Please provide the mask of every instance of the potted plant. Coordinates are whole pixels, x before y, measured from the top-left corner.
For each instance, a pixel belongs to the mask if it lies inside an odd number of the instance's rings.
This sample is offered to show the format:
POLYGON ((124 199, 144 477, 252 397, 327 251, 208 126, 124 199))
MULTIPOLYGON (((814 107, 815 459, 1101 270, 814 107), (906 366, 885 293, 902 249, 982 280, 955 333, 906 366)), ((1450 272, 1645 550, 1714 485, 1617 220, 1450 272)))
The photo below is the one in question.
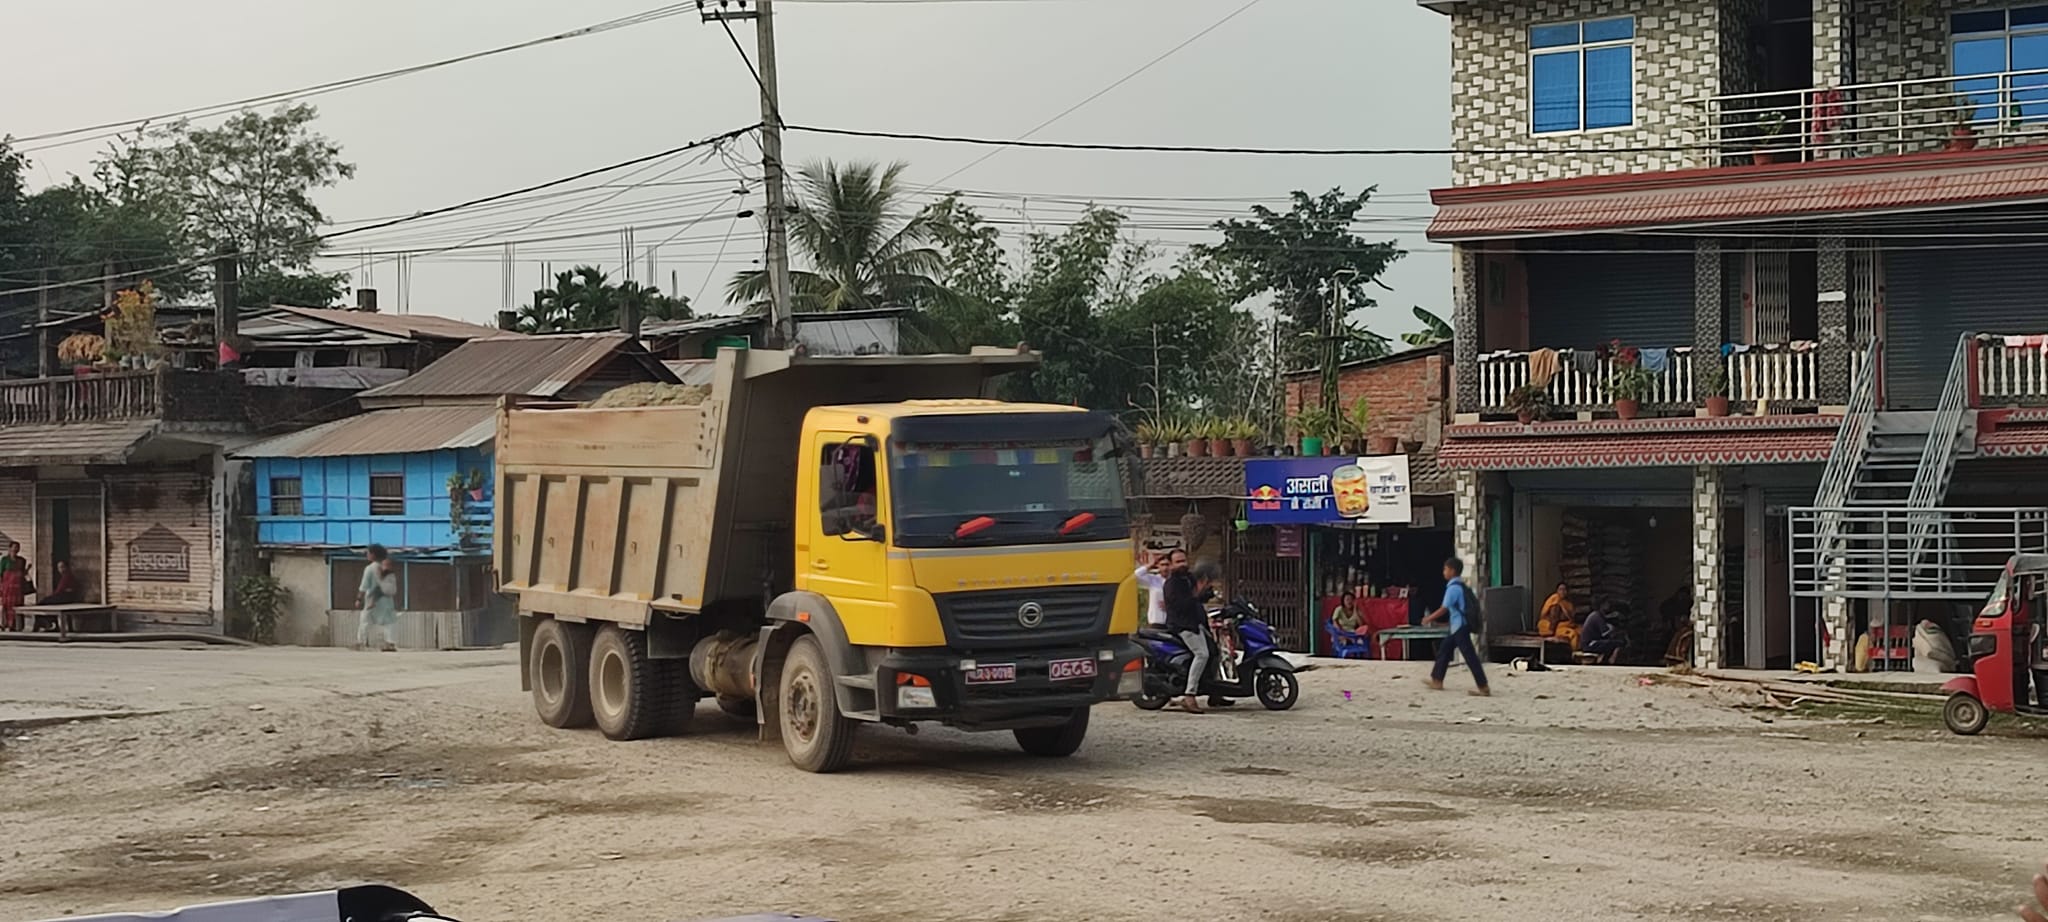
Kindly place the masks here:
POLYGON ((1547 388, 1531 384, 1526 384, 1511 391, 1507 398, 1507 405, 1515 412, 1519 423, 1526 425, 1548 418, 1554 408, 1547 388))
POLYGON ((1205 420, 1202 427, 1204 436, 1207 440, 1208 454, 1213 457, 1230 457, 1232 447, 1229 440, 1227 421, 1220 418, 1205 420))
POLYGON ((1944 148, 1949 151, 1966 151, 1975 149, 1977 145, 1976 133, 1970 121, 1968 113, 1959 113, 1951 131, 1950 139, 1944 148))
POLYGON ((1257 437, 1259 430, 1257 425, 1247 418, 1239 417, 1229 421, 1227 425, 1227 433, 1233 453, 1240 457, 1249 457, 1254 453, 1253 440, 1257 437))
POLYGON ((1183 443, 1186 438, 1186 425, 1179 420, 1167 419, 1157 424, 1156 432, 1166 457, 1171 458, 1180 457, 1183 443))
POLYGON ((1785 114, 1781 111, 1770 111, 1759 116, 1757 122, 1763 141, 1762 147, 1752 153, 1754 164, 1761 165, 1782 162, 1790 159, 1790 152, 1778 150, 1786 133, 1787 121, 1785 114))
POLYGON ((1304 456, 1317 456, 1325 454, 1326 442, 1334 428, 1333 414, 1321 407, 1304 407, 1295 414, 1290 421, 1290 428, 1300 439, 1300 454, 1304 456))
POLYGON ((1730 413, 1730 402, 1727 393, 1727 374, 1725 369, 1717 364, 1706 369, 1700 376, 1700 383, 1707 415, 1711 417, 1727 417, 1730 413))
POLYGON ((1614 366, 1607 383, 1617 415, 1621 420, 1633 420, 1640 414, 1641 399, 1651 391, 1655 383, 1655 376, 1641 366, 1639 357, 1633 349, 1617 350, 1614 359, 1614 366))
POLYGON ((1158 444, 1162 441, 1160 433, 1160 425, 1153 423, 1139 423, 1134 429, 1133 435, 1137 443, 1137 447, 1141 458, 1148 459, 1155 457, 1158 444))
POLYGON ((1206 457, 1208 453, 1209 439, 1207 432, 1207 421, 1196 420, 1189 423, 1182 432, 1184 455, 1188 457, 1206 457))
POLYGON ((481 502, 485 497, 485 476, 480 469, 474 468, 469 470, 466 487, 471 500, 481 502))

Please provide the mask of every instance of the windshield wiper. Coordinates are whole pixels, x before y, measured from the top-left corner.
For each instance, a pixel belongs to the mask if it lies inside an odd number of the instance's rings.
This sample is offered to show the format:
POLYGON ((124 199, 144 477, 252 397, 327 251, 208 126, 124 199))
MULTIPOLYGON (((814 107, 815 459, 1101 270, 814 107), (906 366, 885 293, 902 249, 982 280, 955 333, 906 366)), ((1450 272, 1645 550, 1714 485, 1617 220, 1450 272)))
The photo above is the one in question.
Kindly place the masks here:
POLYGON ((1097 521, 1097 515, 1092 512, 1081 512, 1065 520, 1058 530, 1058 534, 1063 537, 1071 535, 1075 532, 1086 528, 1097 521))
POLYGON ((998 519, 988 516, 979 516, 962 522, 953 532, 954 540, 962 540, 989 529, 998 524, 998 519))

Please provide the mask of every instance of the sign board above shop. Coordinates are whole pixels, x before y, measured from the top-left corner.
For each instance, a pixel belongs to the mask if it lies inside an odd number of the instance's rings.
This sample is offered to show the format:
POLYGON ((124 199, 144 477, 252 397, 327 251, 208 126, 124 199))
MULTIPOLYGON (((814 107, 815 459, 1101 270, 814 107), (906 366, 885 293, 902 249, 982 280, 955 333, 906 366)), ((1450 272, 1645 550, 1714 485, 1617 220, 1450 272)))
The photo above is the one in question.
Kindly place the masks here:
POLYGON ((1348 523, 1410 525, 1412 512, 1409 458, 1405 454, 1364 457, 1309 457, 1252 459, 1245 461, 1245 479, 1249 492, 1247 521, 1255 525, 1288 525, 1348 523))

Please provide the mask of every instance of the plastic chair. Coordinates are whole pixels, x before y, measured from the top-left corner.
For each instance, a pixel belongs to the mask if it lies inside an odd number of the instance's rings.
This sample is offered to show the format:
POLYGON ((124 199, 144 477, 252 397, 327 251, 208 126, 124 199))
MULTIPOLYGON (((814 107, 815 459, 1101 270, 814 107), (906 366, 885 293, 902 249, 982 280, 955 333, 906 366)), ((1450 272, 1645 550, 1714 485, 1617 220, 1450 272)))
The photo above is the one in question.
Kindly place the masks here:
POLYGON ((1372 659, 1374 654, 1371 639, 1365 635, 1342 630, 1333 623, 1326 621, 1324 627, 1330 642, 1332 654, 1338 658, 1353 659, 1372 659))

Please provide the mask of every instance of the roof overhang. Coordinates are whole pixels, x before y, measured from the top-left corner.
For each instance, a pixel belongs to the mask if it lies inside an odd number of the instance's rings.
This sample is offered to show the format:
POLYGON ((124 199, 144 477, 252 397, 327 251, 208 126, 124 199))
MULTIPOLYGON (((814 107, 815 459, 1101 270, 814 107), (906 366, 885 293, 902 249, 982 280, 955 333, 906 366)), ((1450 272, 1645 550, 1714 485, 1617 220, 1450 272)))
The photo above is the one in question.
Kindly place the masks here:
POLYGON ((1645 230, 2025 204, 2048 202, 2048 146, 1991 150, 1946 152, 1863 159, 1630 174, 1435 190, 1431 199, 1440 208, 1427 233, 1437 241, 1482 241, 1603 232, 1645 230))
POLYGON ((0 466, 19 467, 47 465, 125 464, 136 456, 141 445, 156 433, 159 425, 153 421, 86 423, 16 426, 0 429, 0 466))
POLYGON ((1841 418, 1830 414, 1772 417, 1682 418, 1665 420, 1565 422, 1533 424, 1479 424, 1448 427, 1438 455, 1439 464, 1450 470, 1504 471, 1563 469, 1595 469, 1808 463, 1824 462, 1832 449, 1841 418))

